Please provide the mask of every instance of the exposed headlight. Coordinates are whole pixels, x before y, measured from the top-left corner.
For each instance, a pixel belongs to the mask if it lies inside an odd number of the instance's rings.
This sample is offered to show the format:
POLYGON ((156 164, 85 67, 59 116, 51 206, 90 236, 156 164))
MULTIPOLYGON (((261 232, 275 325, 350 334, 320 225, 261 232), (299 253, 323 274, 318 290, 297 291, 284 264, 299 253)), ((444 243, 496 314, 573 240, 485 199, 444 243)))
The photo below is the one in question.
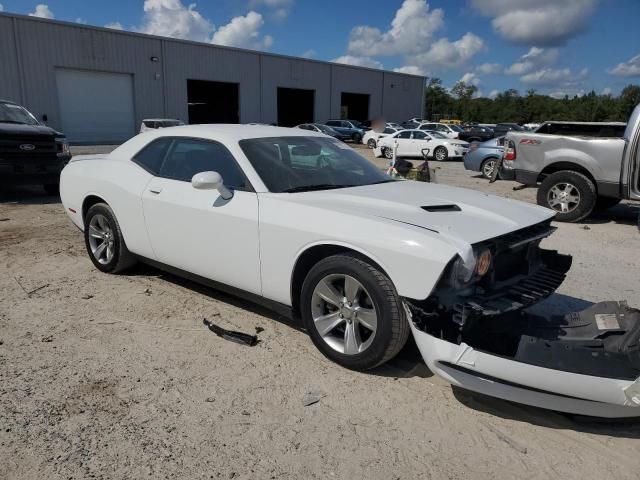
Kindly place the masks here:
POLYGON ((493 261, 493 258, 490 250, 485 248, 485 249, 475 254, 475 265, 471 269, 466 266, 462 258, 458 257, 453 263, 451 272, 450 283, 454 288, 462 288, 467 286, 478 280, 489 272, 493 261))
POLYGON ((490 250, 486 249, 480 253, 480 254, 477 258, 475 270, 476 274, 481 277, 487 274, 491 266, 492 260, 492 255, 490 250))

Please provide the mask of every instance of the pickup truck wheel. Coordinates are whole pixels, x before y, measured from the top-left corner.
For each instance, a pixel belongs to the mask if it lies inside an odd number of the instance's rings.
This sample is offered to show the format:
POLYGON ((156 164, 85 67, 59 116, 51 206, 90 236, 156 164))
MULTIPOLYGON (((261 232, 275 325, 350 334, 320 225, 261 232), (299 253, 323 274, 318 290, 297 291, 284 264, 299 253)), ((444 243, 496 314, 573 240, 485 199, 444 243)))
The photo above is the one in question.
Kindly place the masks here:
POLYGON ((437 147, 434 151, 434 156, 436 160, 441 161, 446 161, 448 158, 448 152, 446 148, 441 146, 437 147))
POLYGON ((390 279, 380 270, 358 257, 346 254, 340 254, 323 259, 312 268, 303 284, 301 298, 301 310, 305 327, 314 344, 329 359, 347 368, 355 370, 367 370, 382 364, 394 357, 406 343, 409 333, 409 325, 403 311, 401 301, 390 279))
POLYGON ((564 222, 578 222, 591 214, 596 204, 597 197, 595 185, 589 178, 580 173, 572 171, 559 171, 548 176, 544 179, 537 192, 537 204, 557 211, 556 220, 564 222))
POLYGON ((369 139, 367 143, 368 148, 372 149, 376 148, 376 143, 375 139, 369 139))
POLYGON ((118 223, 112 210, 106 203, 97 203, 90 207, 85 217, 84 223, 85 227, 84 231, 85 243, 89 256, 96 268, 105 273, 118 273, 122 271, 136 263, 135 258, 128 250, 118 223))
POLYGON ((621 202, 621 199, 608 197, 604 197, 598 196, 594 209, 597 212, 601 212, 609 209, 617 205, 621 202))
POLYGON ((58 195, 60 191, 59 190, 59 184, 55 183, 57 184, 44 184, 43 187, 46 193, 51 196, 58 195))

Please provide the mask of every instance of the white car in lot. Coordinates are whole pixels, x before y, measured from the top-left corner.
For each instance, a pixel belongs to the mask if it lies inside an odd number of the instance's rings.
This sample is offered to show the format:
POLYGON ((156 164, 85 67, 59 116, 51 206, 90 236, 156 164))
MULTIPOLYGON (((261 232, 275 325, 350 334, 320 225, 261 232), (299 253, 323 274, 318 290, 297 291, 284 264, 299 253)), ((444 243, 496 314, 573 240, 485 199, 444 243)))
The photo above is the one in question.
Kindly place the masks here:
POLYGON ((401 130, 396 128, 386 126, 382 132, 377 132, 373 130, 366 131, 362 139, 362 143, 366 145, 371 149, 376 148, 379 140, 393 134, 394 134, 401 130))
POLYGON ((434 158, 439 161, 445 161, 450 158, 461 158, 469 149, 469 143, 462 141, 448 138, 438 132, 430 132, 416 129, 414 130, 403 130, 379 140, 378 144, 386 158, 392 159, 393 155, 393 149, 397 146, 396 156, 404 158, 423 158, 423 150, 429 149, 428 158, 434 158))
MULTIPOLYGON (((364 371, 386 362, 401 350, 411 331, 429 368, 452 383, 491 395, 559 410, 605 416, 638 416, 640 409, 630 407, 640 393, 631 362, 610 362, 605 354, 595 359, 592 344, 586 361, 567 362, 539 352, 548 344, 572 345, 572 338, 549 339, 549 328, 538 334, 522 321, 500 317, 529 306, 551 294, 561 284, 570 265, 570 257, 540 248, 540 240, 552 233, 552 210, 459 188, 409 181, 394 181, 344 143, 316 132, 297 129, 243 125, 201 125, 169 128, 138 135, 105 156, 76 156, 61 173, 61 198, 68 217, 83 233, 88 254, 95 267, 105 273, 119 273, 139 260, 260 302, 301 320, 312 341, 325 356, 345 367, 364 371)), ((620 324, 616 338, 625 338, 620 324)))
POLYGON ((460 133, 464 131, 461 127, 456 125, 430 122, 423 122, 416 128, 421 130, 436 131, 449 138, 453 139, 457 139, 460 133))

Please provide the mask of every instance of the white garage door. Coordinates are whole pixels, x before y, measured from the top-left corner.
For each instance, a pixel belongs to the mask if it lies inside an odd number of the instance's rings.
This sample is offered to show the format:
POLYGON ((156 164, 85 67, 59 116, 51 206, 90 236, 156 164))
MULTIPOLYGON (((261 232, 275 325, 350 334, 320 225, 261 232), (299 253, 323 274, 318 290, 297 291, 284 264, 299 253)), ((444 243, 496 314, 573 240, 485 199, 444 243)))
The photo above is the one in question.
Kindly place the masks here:
POLYGON ((128 139, 135 135, 134 105, 133 96, 133 80, 132 75, 64 69, 57 69, 56 76, 63 131, 71 142, 82 143, 118 143, 128 139))

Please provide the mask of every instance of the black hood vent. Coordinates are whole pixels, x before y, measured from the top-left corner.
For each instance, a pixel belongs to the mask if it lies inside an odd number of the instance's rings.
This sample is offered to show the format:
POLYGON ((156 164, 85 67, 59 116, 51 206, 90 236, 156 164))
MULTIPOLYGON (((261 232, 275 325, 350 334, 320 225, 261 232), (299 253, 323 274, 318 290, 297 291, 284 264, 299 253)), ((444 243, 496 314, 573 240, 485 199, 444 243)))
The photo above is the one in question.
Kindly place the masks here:
POLYGON ((457 212, 462 210, 458 205, 452 204, 447 204, 445 205, 440 205, 422 206, 421 208, 426 211, 435 213, 442 212, 457 212))

